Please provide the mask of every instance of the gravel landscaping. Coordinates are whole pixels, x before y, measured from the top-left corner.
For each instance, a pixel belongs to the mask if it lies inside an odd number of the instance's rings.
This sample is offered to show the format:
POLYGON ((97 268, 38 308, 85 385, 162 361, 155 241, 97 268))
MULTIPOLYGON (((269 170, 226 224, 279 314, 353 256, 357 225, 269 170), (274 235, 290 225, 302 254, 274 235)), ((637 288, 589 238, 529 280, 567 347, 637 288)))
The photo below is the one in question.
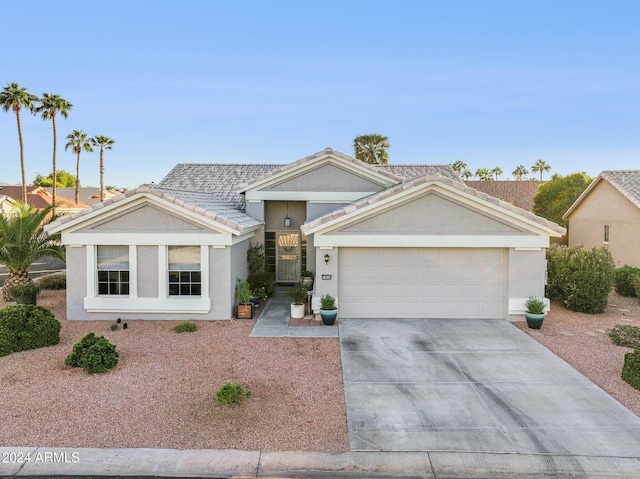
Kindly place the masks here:
POLYGON ((614 345, 606 332, 616 326, 626 324, 640 327, 640 305, 637 298, 622 297, 613 292, 609 298, 608 306, 604 314, 593 315, 569 311, 557 303, 552 303, 551 311, 545 318, 542 328, 537 332, 528 328, 526 322, 518 322, 513 324, 531 335, 535 339, 574 367, 630 410, 640 416, 640 392, 621 379, 621 373, 625 354, 633 349, 614 345))
MULTIPOLYGON (((51 309, 62 324, 60 345, 0 357, 0 394, 3 406, 0 410, 0 444, 7 446, 78 447, 135 447, 193 449, 221 449, 337 452, 349 450, 339 345, 338 339, 288 338, 248 338, 255 320, 213 321, 197 322, 197 332, 176 334, 172 329, 178 321, 129 321, 127 330, 110 331, 111 321, 69 321, 65 320, 64 291, 42 291, 37 302, 51 309), (64 360, 78 340, 89 331, 103 335, 116 345, 121 359, 116 368, 104 374, 89 375, 81 369, 65 366, 64 360), (223 406, 216 401, 216 392, 225 380, 238 381, 253 393, 243 404, 235 407, 223 406)), ((523 321, 514 324, 572 365, 635 413, 640 415, 640 393, 620 378, 624 355, 630 348, 615 346, 604 332, 618 324, 640 325, 640 306, 636 298, 624 298, 612 293, 606 314, 592 315, 571 312, 554 303, 540 331, 529 330, 523 321)))
POLYGON ((51 309, 62 324, 60 345, 17 353, 0 358, 0 444, 7 446, 80 447, 132 447, 198 449, 203 448, 220 449, 339 452, 349 449, 339 346, 338 339, 288 338, 248 338, 254 320, 199 321, 197 332, 179 334, 171 331, 178 321, 129 321, 127 330, 110 331, 111 321, 69 321, 65 320, 64 291, 42 291, 37 303, 51 309), (116 368, 104 374, 89 375, 82 369, 65 366, 64 361, 75 343, 89 331, 104 336, 117 346, 119 362, 116 368), (241 406, 229 407, 217 403, 216 392, 226 380, 239 382, 253 393, 241 406))

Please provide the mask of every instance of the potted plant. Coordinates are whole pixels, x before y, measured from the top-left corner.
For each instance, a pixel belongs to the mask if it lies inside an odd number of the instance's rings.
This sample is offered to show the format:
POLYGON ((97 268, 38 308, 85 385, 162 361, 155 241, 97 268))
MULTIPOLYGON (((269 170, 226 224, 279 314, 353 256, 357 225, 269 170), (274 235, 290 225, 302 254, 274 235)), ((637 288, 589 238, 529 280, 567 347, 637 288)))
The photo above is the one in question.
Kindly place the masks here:
POLYGON ((528 327, 532 329, 540 329, 542 325, 545 315, 544 311, 545 309, 545 304, 543 299, 532 296, 525 301, 525 309, 526 307, 525 317, 527 321, 528 327))
POLYGON ((250 302, 256 306, 259 306, 261 301, 265 301, 267 299, 267 295, 266 291, 264 287, 258 287, 260 288, 255 288, 251 291, 251 295, 250 302))
POLYGON ((325 325, 333 325, 337 317, 337 308, 335 302, 335 298, 329 294, 324 294, 320 299, 321 306, 320 311, 321 319, 325 325))
POLYGON ((308 291, 306 287, 304 287, 302 283, 297 283, 299 284, 288 290, 287 295, 291 301, 291 317, 294 319, 300 319, 304 317, 306 303, 308 295, 308 291))
POLYGON ((247 281, 237 277, 236 284, 235 297, 238 304, 237 309, 237 319, 252 319, 253 315, 253 306, 250 301, 251 297, 251 290, 247 281))
POLYGON ((314 280, 312 271, 306 270, 301 273, 302 280, 301 278, 301 280, 303 285, 308 289, 312 289, 314 280))

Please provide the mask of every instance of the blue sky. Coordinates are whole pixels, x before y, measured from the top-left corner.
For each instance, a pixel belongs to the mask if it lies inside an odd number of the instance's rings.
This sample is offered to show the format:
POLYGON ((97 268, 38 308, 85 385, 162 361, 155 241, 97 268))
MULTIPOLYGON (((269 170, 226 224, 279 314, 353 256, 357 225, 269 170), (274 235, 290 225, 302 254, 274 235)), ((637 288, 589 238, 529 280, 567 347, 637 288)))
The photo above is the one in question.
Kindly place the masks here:
MULTIPOLYGON (((603 169, 640 169, 640 28, 640 1, 358 1, 167 1, 37 2, 27 0, 3 8, 3 15, 17 20, 3 23, 0 35, 4 49, 0 83, 17 82, 33 94, 57 93, 75 105, 67 120, 59 119, 58 168, 75 171, 75 155, 64 150, 65 138, 74 128, 115 139, 114 149, 106 153, 106 184, 131 187, 160 179, 179 162, 232 163, 268 162, 287 163, 329 147, 351 155, 354 136, 376 132, 389 136, 391 164, 466 162, 471 170, 501 166, 505 180, 519 163, 529 167, 541 157, 560 175, 582 170, 594 176, 603 169)), ((22 113, 28 180, 51 171, 52 124, 22 113)), ((0 182, 20 183, 19 151, 15 114, 0 112, 0 182)), ((98 153, 81 155, 82 185, 98 185, 98 153)))

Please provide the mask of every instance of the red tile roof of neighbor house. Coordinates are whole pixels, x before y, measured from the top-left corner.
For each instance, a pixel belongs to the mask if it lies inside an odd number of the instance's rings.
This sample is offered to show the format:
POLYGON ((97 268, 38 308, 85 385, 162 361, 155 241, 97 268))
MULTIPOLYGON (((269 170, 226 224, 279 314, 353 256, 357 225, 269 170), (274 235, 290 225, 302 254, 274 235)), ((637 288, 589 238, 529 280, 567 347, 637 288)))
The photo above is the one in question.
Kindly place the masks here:
POLYGON ((544 183, 540 181, 525 180, 521 181, 464 181, 468 186, 521 208, 527 211, 532 211, 534 204, 534 198, 537 193, 539 186, 544 183))
MULTIPOLYGON (((42 209, 46 207, 51 206, 53 197, 42 187, 27 185, 27 203, 37 209, 42 209)), ((0 194, 7 196, 15 200, 22 201, 22 186, 12 186, 2 186, 0 190, 0 194)), ((67 198, 60 196, 56 197, 57 205, 66 208, 80 209, 89 206, 88 204, 83 202, 77 203, 67 198)))

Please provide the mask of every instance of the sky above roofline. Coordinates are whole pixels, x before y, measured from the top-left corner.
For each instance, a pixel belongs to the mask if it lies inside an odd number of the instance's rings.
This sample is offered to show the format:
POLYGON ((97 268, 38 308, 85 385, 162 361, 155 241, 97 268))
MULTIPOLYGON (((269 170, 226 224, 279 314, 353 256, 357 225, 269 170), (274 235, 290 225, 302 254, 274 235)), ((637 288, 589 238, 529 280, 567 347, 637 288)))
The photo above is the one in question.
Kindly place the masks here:
MULTIPOLYGON (((65 136, 77 128, 91 135, 107 135, 117 142, 106 154, 105 184, 129 187, 160 180, 178 163, 289 163, 328 147, 351 155, 354 136, 375 131, 390 137, 390 164, 449 163, 462 159, 471 169, 501 167, 507 180, 518 164, 529 167, 540 157, 553 167, 549 174, 584 171, 595 177, 602 169, 638 169, 639 162, 640 34, 635 21, 640 17, 640 3, 622 0, 615 2, 562 1, 517 2, 509 1, 329 1, 323 2, 263 1, 112 1, 99 7, 91 2, 27 1, 3 7, 7 18, 33 18, 35 22, 5 22, 0 33, 4 45, 14 45, 12 54, 4 56, 0 87, 15 81, 35 94, 57 93, 75 105, 67 120, 58 118, 58 167, 75 173, 75 155, 64 150, 65 136), (47 27, 38 23, 46 11, 47 27)), ((51 171, 51 123, 22 113, 27 180, 51 171)), ((20 183, 19 152, 15 115, 0 112, 0 182, 20 183)), ((98 186, 98 152, 81 154, 81 180, 84 186, 98 186)))

